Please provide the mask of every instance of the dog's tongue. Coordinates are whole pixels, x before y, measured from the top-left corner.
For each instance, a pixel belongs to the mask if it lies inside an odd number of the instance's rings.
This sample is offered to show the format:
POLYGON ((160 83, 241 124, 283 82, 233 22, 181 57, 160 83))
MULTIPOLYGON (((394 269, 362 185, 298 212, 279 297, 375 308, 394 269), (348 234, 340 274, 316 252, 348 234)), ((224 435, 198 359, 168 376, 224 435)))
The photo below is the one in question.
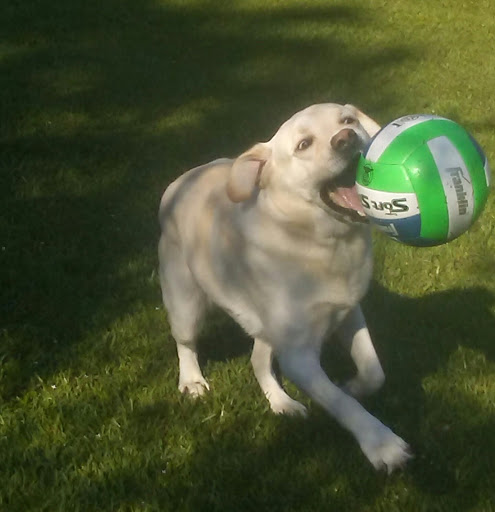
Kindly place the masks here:
POLYGON ((330 191, 330 196, 332 200, 340 206, 345 208, 352 209, 364 213, 363 207, 355 185, 349 187, 336 187, 330 191))

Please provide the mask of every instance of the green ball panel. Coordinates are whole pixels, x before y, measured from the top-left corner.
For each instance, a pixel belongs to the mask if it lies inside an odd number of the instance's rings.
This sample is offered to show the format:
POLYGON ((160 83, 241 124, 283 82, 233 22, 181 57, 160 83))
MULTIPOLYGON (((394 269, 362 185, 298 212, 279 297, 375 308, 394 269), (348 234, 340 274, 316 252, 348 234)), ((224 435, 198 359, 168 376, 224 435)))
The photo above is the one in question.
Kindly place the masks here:
POLYGON ((367 161, 362 155, 358 164, 356 182, 367 187, 378 191, 404 193, 409 193, 414 191, 413 186, 411 182, 407 170, 403 165, 374 163, 367 161))
POLYGON ((395 138, 385 150, 378 160, 381 163, 393 164, 404 163, 418 147, 422 146, 430 140, 440 136, 449 136, 460 131, 465 133, 464 129, 452 121, 441 118, 437 119, 430 119, 416 125, 410 127, 395 138))
POLYGON ((421 236, 426 239, 446 241, 449 228, 449 220, 447 204, 441 180, 437 170, 437 166, 427 145, 423 144, 416 149, 405 164, 409 178, 417 197, 422 220, 421 227, 421 236))

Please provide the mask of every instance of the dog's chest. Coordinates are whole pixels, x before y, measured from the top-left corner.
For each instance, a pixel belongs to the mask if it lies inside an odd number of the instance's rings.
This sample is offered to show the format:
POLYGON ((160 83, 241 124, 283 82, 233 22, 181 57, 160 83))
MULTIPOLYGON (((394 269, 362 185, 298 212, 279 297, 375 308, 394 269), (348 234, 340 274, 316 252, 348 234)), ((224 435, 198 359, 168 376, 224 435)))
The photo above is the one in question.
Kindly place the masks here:
POLYGON ((266 254, 266 275, 271 276, 272 283, 278 286, 279 290, 284 289, 289 296, 298 301, 302 301, 306 304, 320 304, 327 303, 334 306, 345 308, 352 307, 362 299, 368 287, 372 271, 372 262, 370 241, 368 235, 359 235, 321 243, 306 239, 278 245, 274 244, 271 251, 266 254))
POLYGON ((312 288, 310 294, 316 302, 327 302, 336 306, 351 307, 360 301, 366 292, 371 277, 372 263, 370 252, 363 244, 358 244, 350 250, 347 246, 337 247, 319 255, 317 250, 313 261, 308 257, 308 262, 302 270, 302 280, 307 282, 312 288))

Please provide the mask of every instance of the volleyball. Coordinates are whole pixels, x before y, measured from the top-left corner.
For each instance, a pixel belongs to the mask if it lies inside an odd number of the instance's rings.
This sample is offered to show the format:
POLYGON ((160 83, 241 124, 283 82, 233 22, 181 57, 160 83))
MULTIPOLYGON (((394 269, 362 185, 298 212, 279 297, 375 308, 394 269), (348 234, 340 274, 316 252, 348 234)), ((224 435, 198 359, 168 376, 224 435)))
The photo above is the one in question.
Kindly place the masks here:
POLYGON ((490 185, 490 168, 485 154, 474 138, 459 124, 451 120, 433 115, 420 114, 404 116, 388 124, 374 136, 360 158, 357 170, 356 186, 365 212, 370 222, 393 239, 409 245, 420 246, 431 246, 443 244, 458 237, 471 227, 482 211, 487 199, 490 185))

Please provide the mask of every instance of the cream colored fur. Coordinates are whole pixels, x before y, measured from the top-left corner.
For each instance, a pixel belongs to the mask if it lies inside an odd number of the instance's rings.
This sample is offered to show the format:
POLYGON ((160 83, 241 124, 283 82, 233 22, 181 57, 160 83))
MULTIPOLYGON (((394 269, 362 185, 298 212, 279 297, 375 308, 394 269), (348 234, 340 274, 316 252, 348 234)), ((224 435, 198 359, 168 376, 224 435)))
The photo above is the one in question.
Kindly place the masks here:
POLYGON ((410 456, 407 444, 361 406, 356 398, 376 391, 383 384, 384 376, 359 305, 371 279, 372 261, 369 228, 328 207, 319 195, 322 184, 338 177, 380 126, 351 105, 319 104, 301 111, 285 122, 268 142, 257 144, 236 159, 221 159, 188 171, 169 186, 163 196, 160 208, 161 237, 159 245, 160 274, 163 297, 179 356, 179 389, 194 396, 201 395, 209 388, 198 363, 196 340, 207 302, 212 301, 230 314, 255 339, 251 360, 258 382, 275 413, 305 414, 305 407, 288 396, 274 375, 271 361, 276 357, 282 372, 354 435, 365 455, 375 467, 390 471, 403 465, 410 456), (322 342, 334 332, 348 350, 357 367, 357 375, 341 389, 330 381, 320 365, 319 359, 322 342), (335 139, 350 129, 356 137, 356 148, 352 152, 335 149, 335 139))

